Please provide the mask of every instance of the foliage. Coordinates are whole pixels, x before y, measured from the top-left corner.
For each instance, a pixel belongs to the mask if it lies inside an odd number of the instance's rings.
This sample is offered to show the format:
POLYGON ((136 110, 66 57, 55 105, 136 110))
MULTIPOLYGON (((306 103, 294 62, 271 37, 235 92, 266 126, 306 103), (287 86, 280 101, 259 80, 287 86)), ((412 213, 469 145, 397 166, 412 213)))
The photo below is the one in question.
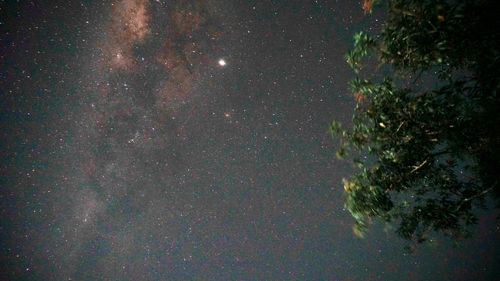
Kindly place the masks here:
POLYGON ((391 0, 382 2, 365 1, 364 11, 370 13, 375 5, 386 7, 388 20, 379 35, 372 35, 361 32, 354 35, 354 46, 346 55, 347 61, 357 75, 349 84, 357 102, 352 121, 352 128, 346 129, 337 121, 332 122, 329 130, 338 141, 337 156, 353 163, 356 171, 349 179, 344 179, 346 206, 356 221, 353 230, 361 237, 373 218, 397 224, 396 232, 402 237, 419 243, 425 241, 430 231, 442 232, 458 239, 469 233, 469 226, 476 222, 474 206, 485 207, 484 200, 488 194, 499 199, 499 183, 496 173, 500 166, 499 105, 498 97, 500 70, 499 29, 495 23, 494 1, 434 1, 391 0), (363 68, 363 59, 370 55, 392 71, 384 76, 377 72, 367 78, 358 77, 363 68))

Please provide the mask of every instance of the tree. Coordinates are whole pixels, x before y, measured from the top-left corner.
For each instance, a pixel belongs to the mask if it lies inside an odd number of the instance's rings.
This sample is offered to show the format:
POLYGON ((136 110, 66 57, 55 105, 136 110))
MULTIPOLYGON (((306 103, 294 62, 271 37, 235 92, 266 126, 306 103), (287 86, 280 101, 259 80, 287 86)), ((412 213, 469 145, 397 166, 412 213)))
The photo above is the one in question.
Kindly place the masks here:
POLYGON ((470 233, 470 226, 476 222, 475 207, 487 207, 486 198, 491 197, 498 204, 500 196, 499 184, 500 158, 500 105, 498 96, 500 71, 500 34, 496 18, 494 1, 408 0, 390 0, 386 1, 364 1, 363 9, 369 14, 375 5, 385 7, 387 11, 387 21, 380 34, 372 35, 362 32, 354 34, 354 46, 345 56, 356 75, 349 85, 357 102, 352 119, 352 127, 346 129, 337 121, 332 121, 329 130, 338 142, 337 156, 354 164, 354 174, 343 180, 346 197, 345 205, 355 219, 354 232, 363 236, 373 218, 397 225, 396 232, 399 236, 417 243, 425 241, 430 232, 440 232, 459 239, 470 233), (379 64, 370 75, 364 74, 366 66, 362 63, 369 57, 368 67, 375 60, 379 64))

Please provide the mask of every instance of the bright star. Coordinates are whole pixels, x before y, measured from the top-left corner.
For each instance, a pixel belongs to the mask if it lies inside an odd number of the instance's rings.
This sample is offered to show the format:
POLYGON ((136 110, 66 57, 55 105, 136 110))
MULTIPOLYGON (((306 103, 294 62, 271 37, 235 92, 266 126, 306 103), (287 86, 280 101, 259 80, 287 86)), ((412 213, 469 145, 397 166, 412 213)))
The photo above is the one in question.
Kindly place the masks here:
POLYGON ((224 59, 220 59, 218 62, 219 65, 221 66, 225 66, 226 65, 226 61, 224 59))

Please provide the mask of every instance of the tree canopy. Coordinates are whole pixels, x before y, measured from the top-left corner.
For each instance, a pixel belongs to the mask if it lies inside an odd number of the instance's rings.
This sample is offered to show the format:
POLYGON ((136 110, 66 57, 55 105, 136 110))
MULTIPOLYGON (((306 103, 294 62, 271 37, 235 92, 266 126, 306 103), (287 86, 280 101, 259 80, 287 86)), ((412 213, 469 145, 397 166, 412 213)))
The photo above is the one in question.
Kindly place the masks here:
POLYGON ((494 1, 468 0, 406 0, 364 1, 363 8, 368 15, 374 9, 385 9, 387 21, 378 35, 361 32, 354 35, 354 46, 346 55, 347 62, 356 74, 349 85, 357 103, 353 113, 352 124, 346 127, 338 121, 331 122, 329 130, 338 142, 337 156, 353 164, 355 172, 348 178, 343 180, 346 198, 345 205, 355 219, 354 232, 362 236, 372 220, 376 219, 397 225, 396 231, 399 236, 417 243, 425 241, 430 232, 440 232, 458 239, 467 235, 476 220, 475 207, 487 207, 488 197, 499 203, 500 141, 500 105, 498 97, 500 70, 500 35, 494 1), (368 70, 375 63, 375 70, 368 70))

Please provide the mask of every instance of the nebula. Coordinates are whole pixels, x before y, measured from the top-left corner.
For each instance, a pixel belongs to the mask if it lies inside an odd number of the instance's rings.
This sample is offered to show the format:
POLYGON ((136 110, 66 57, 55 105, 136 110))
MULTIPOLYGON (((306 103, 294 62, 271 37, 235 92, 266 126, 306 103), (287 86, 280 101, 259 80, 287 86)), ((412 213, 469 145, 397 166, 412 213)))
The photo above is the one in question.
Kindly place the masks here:
POLYGON ((197 30, 200 26, 202 22, 202 18, 200 14, 194 11, 179 10, 175 10, 172 12, 171 19, 172 23, 174 24, 178 32, 182 34, 189 34, 197 30))
POLYGON ((109 70, 110 72, 121 71, 131 71, 136 69, 136 60, 133 54, 133 49, 134 45, 144 40, 149 30, 148 22, 150 17, 147 8, 147 0, 123 0, 112 4, 111 15, 106 31, 106 37, 105 41, 102 45, 102 60, 101 62, 102 68, 109 70))
POLYGON ((180 5, 174 8, 171 13, 169 19, 169 23, 170 37, 162 42, 162 48, 156 56, 156 62, 160 64, 164 70, 169 76, 162 81, 161 85, 156 91, 156 104, 159 109, 167 109, 172 107, 179 103, 183 103, 193 89, 195 80, 200 75, 201 67, 208 64, 208 57, 204 54, 203 47, 200 43, 209 33, 200 31, 203 24, 206 20, 206 12, 203 11, 202 5, 199 2, 198 5, 180 5))

